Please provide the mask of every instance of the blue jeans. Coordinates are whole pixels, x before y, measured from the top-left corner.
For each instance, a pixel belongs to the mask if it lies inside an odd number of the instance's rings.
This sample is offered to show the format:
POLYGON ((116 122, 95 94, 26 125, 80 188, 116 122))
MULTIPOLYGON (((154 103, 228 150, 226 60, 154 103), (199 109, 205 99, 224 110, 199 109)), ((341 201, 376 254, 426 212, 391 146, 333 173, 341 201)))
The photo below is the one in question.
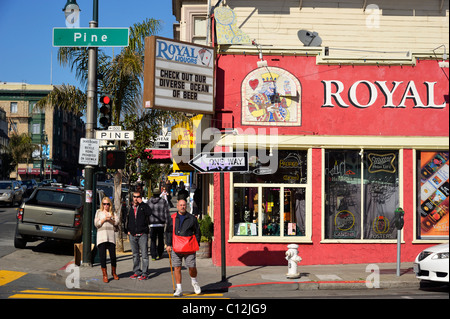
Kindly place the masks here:
POLYGON ((133 270, 134 274, 148 276, 148 268, 149 264, 148 251, 148 234, 142 234, 141 236, 137 236, 129 235, 129 240, 133 256, 133 270), (142 256, 142 268, 140 268, 140 253, 142 256))

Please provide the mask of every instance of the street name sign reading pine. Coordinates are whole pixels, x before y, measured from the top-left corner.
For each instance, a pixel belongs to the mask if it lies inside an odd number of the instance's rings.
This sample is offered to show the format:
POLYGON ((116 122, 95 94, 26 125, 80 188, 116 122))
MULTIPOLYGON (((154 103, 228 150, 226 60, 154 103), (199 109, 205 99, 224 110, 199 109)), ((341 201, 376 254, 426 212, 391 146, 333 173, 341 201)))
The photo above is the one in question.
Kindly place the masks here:
POLYGON ((196 155, 193 159, 189 161, 189 165, 195 168, 197 171, 205 173, 230 172, 248 172, 249 169, 248 152, 218 152, 216 153, 201 153, 196 155))
POLYGON ((58 47, 127 47, 129 44, 129 28, 53 28, 53 46, 58 47))
POLYGON ((134 131, 130 131, 112 130, 102 130, 98 131, 95 131, 96 139, 103 140, 134 140, 134 131))

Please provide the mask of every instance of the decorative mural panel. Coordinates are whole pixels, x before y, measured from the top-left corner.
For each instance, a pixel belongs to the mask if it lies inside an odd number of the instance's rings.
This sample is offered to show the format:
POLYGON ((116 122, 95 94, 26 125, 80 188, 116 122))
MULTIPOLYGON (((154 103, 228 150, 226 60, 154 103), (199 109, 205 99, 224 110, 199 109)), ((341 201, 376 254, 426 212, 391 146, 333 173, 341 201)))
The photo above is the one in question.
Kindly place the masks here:
POLYGON ((250 72, 244 79, 241 86, 242 104, 242 125, 288 126, 301 126, 301 86, 299 80, 291 73, 281 68, 275 67, 263 67, 250 72))

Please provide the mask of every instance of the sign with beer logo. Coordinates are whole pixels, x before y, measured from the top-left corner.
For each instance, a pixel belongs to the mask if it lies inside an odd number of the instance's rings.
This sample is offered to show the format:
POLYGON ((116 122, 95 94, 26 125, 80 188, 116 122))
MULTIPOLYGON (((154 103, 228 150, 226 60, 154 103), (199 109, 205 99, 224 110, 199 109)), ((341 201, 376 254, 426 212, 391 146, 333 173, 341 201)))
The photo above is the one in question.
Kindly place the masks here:
POLYGON ((209 47, 153 36, 146 38, 145 43, 144 86, 144 94, 143 98, 144 108, 151 108, 194 113, 210 114, 214 113, 214 51, 212 47, 209 47))
POLYGON ((396 169, 394 165, 394 161, 396 157, 394 153, 386 154, 376 154, 370 153, 368 156, 370 162, 369 171, 371 173, 381 172, 394 173, 396 172, 396 169))

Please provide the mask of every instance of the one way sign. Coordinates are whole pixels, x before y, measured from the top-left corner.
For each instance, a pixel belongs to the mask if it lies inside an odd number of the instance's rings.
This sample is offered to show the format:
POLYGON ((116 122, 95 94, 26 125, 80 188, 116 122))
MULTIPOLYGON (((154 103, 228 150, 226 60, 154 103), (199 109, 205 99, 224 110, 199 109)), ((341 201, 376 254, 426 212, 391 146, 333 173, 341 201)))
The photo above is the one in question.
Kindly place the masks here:
POLYGON ((193 159, 189 161, 189 165, 190 165, 200 172, 208 173, 227 172, 247 172, 249 169, 248 152, 217 152, 215 153, 200 153, 196 155, 193 159))

